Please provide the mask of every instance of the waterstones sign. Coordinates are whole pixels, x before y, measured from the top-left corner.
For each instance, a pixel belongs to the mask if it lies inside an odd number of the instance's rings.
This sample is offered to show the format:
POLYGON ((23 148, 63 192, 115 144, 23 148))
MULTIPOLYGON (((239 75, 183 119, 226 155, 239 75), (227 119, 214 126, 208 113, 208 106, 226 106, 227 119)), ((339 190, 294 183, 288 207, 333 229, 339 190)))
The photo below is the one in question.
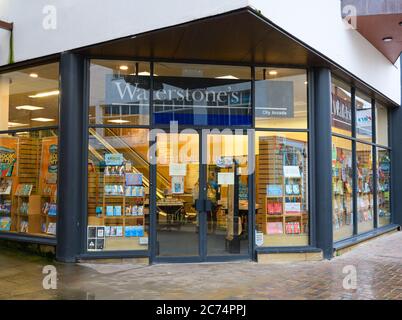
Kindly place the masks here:
POLYGON ((350 101, 341 98, 335 94, 332 94, 332 123, 334 127, 345 130, 351 130, 352 114, 351 104, 350 101))
MULTIPOLYGON (((185 104, 194 104, 198 103, 203 104, 207 102, 219 103, 223 105, 230 101, 230 104, 241 104, 241 94, 236 87, 241 84, 223 84, 222 80, 212 79, 216 82, 216 86, 208 88, 198 88, 194 89, 186 88, 181 88, 166 84, 162 88, 154 90, 154 99, 158 101, 173 101, 173 100, 185 102, 185 104)), ((137 103, 141 102, 145 103, 149 103, 149 81, 141 81, 142 77, 134 76, 129 76, 114 78, 110 74, 106 78, 106 104, 124 104, 137 103)))

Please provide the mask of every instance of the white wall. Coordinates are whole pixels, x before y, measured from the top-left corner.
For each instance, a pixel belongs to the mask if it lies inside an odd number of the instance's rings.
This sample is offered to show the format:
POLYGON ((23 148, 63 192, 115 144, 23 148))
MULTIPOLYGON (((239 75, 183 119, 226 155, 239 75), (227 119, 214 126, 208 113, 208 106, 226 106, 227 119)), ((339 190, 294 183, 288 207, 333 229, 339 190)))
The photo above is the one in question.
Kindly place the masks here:
POLYGON ((263 15, 282 28, 340 65, 400 105, 401 99, 401 89, 399 61, 395 66, 388 60, 363 37, 357 31, 346 28, 341 18, 340 0, 250 0, 250 6, 259 10, 263 15))
MULTIPOLYGON (((151 30, 225 12, 247 6, 247 0, 204 0, 200 1, 178 0, 48 0, 0 0, 0 19, 14 22, 15 30, 15 60, 19 61, 59 52, 66 50, 151 30), (51 5, 56 8, 57 16, 57 26, 55 30, 45 30, 42 24, 46 15, 42 12, 47 5, 51 5)), ((7 61, 1 55, 0 66, 7 61)), ((3 47, 3 40, 0 45, 3 47)))
MULTIPOLYGON (((260 10, 264 16, 334 61, 396 102, 400 103, 400 74, 398 68, 392 64, 356 31, 346 30, 341 19, 340 0, 201 0, 91 0, 0 0, 0 19, 15 23, 14 47, 15 51, 15 61, 21 61, 138 33, 221 13, 250 5, 260 10), (45 30, 42 25, 45 15, 42 10, 48 5, 53 5, 57 11, 57 26, 55 30, 45 30)), ((0 30, 0 65, 6 64, 8 56, 8 33, 0 30)))

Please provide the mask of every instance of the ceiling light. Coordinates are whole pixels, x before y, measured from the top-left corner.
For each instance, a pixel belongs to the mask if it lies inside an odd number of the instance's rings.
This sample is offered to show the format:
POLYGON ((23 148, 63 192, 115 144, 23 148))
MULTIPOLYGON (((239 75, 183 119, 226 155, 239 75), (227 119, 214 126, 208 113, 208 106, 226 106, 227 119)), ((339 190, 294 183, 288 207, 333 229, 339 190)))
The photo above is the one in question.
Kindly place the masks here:
POLYGON ((109 123, 115 123, 120 124, 124 123, 128 123, 131 121, 120 119, 111 119, 113 120, 108 120, 109 123))
POLYGON ((16 127, 25 126, 28 124, 24 124, 15 122, 8 122, 8 126, 11 127, 16 127))
POLYGON ((40 117, 38 118, 34 118, 30 119, 33 121, 44 122, 50 122, 55 121, 55 119, 45 118, 40 117))
POLYGON ((139 72, 138 75, 141 76, 150 76, 150 72, 146 71, 142 71, 144 72, 139 72))
POLYGON ((394 39, 391 37, 386 37, 382 39, 384 42, 390 42, 394 39))
POLYGON ((29 76, 33 78, 38 78, 38 74, 36 73, 30 73, 29 76))
POLYGON ((218 79, 228 79, 236 80, 240 79, 232 75, 224 75, 226 76, 220 76, 215 78, 218 79))
POLYGON ((29 98, 40 98, 52 96, 57 95, 59 95, 60 91, 58 90, 53 90, 55 91, 50 91, 46 92, 38 93, 34 95, 30 95, 29 98))
POLYGON ((275 70, 271 70, 270 72, 269 70, 269 75, 272 75, 273 76, 278 74, 279 73, 275 70))
POLYGON ((118 68, 121 70, 126 71, 130 68, 129 67, 125 65, 122 65, 118 68))
POLYGON ((28 105, 23 105, 21 106, 17 106, 16 109, 19 110, 26 110, 30 111, 41 110, 45 108, 36 106, 28 105))
POLYGON ((307 85, 308 83, 309 82, 305 81, 304 84, 307 85))

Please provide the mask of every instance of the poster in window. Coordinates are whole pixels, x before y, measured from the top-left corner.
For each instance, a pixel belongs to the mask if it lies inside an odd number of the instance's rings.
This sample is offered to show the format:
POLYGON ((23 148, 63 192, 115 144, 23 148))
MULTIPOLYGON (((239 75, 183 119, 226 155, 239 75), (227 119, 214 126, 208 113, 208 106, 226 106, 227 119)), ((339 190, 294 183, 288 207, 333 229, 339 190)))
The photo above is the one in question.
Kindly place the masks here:
POLYGON ((17 152, 17 146, 18 142, 17 138, 11 137, 0 137, 0 177, 11 177, 16 175, 17 161, 18 157, 17 152))
POLYGON ((184 176, 173 176, 172 179, 172 194, 183 194, 184 192, 184 176))

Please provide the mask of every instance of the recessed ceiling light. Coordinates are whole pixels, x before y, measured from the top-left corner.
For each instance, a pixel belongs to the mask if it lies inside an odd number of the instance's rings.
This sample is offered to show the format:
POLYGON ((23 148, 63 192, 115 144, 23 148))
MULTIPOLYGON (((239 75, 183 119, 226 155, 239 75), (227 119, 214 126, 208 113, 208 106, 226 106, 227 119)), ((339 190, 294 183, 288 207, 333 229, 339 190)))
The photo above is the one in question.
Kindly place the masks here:
POLYGON ((29 76, 33 78, 38 78, 38 74, 36 73, 30 73, 29 76))
POLYGON ((275 70, 271 70, 270 72, 269 70, 269 75, 276 75, 279 73, 275 70))
POLYGON ((109 123, 115 123, 120 124, 124 123, 128 123, 131 121, 120 119, 111 119, 113 120, 108 120, 109 123))
POLYGON ((129 69, 130 68, 126 65, 122 65, 118 68, 121 70, 125 71, 129 69))
POLYGON ((39 98, 48 97, 50 96, 59 95, 59 90, 55 90, 53 91, 38 93, 34 95, 30 95, 29 98, 39 98))
POLYGON ((26 126, 27 124, 20 123, 14 122, 8 122, 8 126, 11 127, 15 127, 26 126))
POLYGON ((40 117, 38 118, 34 118, 30 119, 33 121, 44 122, 50 122, 55 121, 55 119, 45 118, 40 117))
POLYGON ((309 82, 305 81, 304 84, 307 85, 308 83, 309 82))
POLYGON ((45 108, 36 106, 28 105, 23 105, 21 106, 17 106, 16 109, 19 110, 26 110, 30 111, 41 110, 45 108))
POLYGON ((223 76, 219 76, 215 78, 218 79, 228 79, 236 80, 240 79, 232 75, 225 75, 223 76))
POLYGON ((142 71, 144 72, 139 72, 138 75, 141 76, 150 76, 150 72, 146 71, 142 71))
POLYGON ((391 37, 386 37, 382 39, 384 42, 390 42, 394 39, 391 37))

